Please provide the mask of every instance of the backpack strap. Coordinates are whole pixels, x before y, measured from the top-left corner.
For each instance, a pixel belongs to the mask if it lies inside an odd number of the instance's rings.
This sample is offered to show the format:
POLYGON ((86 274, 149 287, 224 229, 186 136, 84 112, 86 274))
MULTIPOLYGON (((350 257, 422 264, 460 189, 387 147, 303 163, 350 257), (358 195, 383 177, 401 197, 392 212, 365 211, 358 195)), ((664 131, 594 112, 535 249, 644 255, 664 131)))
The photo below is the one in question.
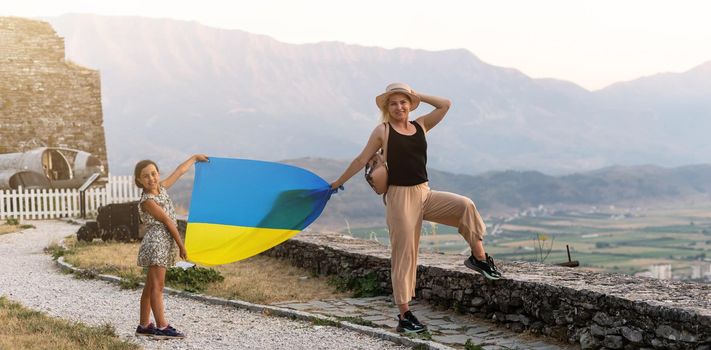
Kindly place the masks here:
POLYGON ((387 152, 389 133, 389 123, 384 123, 385 128, 384 126, 383 145, 382 147, 383 151, 383 158, 387 168, 387 152))
MULTIPOLYGON (((390 172, 389 171, 387 160, 387 149, 388 145, 389 129, 389 123, 385 122, 384 123, 384 132, 383 143, 382 147, 384 164, 386 171, 390 172)), ((386 198, 387 190, 383 193, 382 197, 384 205, 387 205, 386 200, 386 198)))

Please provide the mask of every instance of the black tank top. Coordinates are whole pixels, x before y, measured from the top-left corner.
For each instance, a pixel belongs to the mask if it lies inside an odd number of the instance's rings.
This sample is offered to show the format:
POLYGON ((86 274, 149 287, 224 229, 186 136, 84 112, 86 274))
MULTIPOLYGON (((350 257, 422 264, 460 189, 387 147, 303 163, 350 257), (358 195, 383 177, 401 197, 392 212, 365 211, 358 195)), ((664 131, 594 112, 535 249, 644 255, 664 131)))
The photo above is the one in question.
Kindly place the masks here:
POLYGON ((426 168, 427 156, 427 144, 424 131, 417 122, 409 121, 415 126, 416 130, 415 134, 409 136, 401 134, 394 130, 390 124, 389 131, 387 162, 388 164, 388 185, 411 186, 420 184, 428 181, 426 168))

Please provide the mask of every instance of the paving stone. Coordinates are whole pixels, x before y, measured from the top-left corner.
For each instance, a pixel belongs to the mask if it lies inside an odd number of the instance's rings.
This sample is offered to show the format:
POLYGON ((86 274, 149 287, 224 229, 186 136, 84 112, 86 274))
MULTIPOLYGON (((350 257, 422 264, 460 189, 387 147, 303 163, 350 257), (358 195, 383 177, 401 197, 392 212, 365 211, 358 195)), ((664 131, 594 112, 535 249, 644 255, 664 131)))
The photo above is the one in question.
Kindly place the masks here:
POLYGON ((522 343, 513 341, 509 338, 509 339, 502 340, 495 342, 496 345, 503 346, 509 348, 514 348, 522 345, 522 343))
POLYGON ((387 320, 383 321, 383 324, 389 328, 393 328, 394 329, 397 327, 398 323, 398 321, 393 319, 389 320, 387 320))
MULTIPOLYGON (((376 296, 378 297, 373 297, 359 298, 357 299, 371 302, 383 302, 387 303, 391 301, 392 300, 388 297, 382 296, 376 296)), ((414 302, 410 304, 414 304, 417 302, 414 302)))
POLYGON ((430 319, 425 315, 421 314, 416 314, 416 317, 422 322, 429 323, 430 319))
POLYGON ((485 345, 481 347, 483 348, 481 349, 488 350, 508 350, 507 348, 497 345, 485 345))
POLYGON ((335 311, 333 312, 325 312, 320 314, 322 314, 330 316, 343 318, 352 317, 357 317, 352 313, 348 313, 340 311, 335 311))
POLYGON ((440 326, 443 329, 453 330, 457 330, 466 327, 460 324, 451 323, 447 323, 440 326))
POLYGON ((492 327, 488 333, 486 334, 487 338, 495 338, 505 336, 511 336, 509 335, 514 334, 516 333, 507 334, 492 327))
POLYGON ((389 319, 389 318, 383 315, 374 315, 372 316, 361 316, 362 319, 374 322, 379 321, 383 321, 389 319))
MULTIPOLYGON (((461 348, 469 338, 473 344, 484 344, 483 349, 535 349, 539 350, 548 349, 568 349, 540 340, 530 341, 522 338, 519 334, 471 317, 465 317, 452 311, 435 310, 431 305, 421 302, 412 302, 410 308, 422 322, 428 326, 434 342, 461 348)), ((359 317, 391 332, 395 332, 398 324, 396 316, 399 312, 397 308, 389 298, 379 297, 372 298, 350 298, 334 300, 313 301, 306 303, 280 303, 278 306, 338 317, 359 317)))
POLYGON ((440 331, 440 327, 433 325, 427 324, 428 329, 432 332, 430 333, 436 333, 440 331))
POLYGON ((441 315, 426 313, 428 312, 421 312, 417 314, 420 315, 423 317, 425 317, 431 320, 437 320, 445 322, 447 321, 444 321, 442 316, 441 315))
POLYGON ((307 304, 290 304, 286 305, 281 305, 279 306, 283 307, 296 310, 303 311, 307 310, 311 308, 311 305, 307 304))
POLYGON ((372 303, 371 302, 371 301, 363 299, 358 299, 350 298, 348 299, 344 299, 344 301, 352 305, 363 306, 367 306, 372 303))
MULTIPOLYGON (((486 339, 476 336, 464 334, 463 336, 467 339, 470 339, 472 343, 476 345, 486 343, 486 339)), ((466 344, 466 339, 465 342, 466 344)), ((462 345, 464 344, 463 342, 462 345)))
POLYGON ((491 328, 490 327, 482 326, 474 326, 476 327, 471 327, 467 329, 466 334, 473 335, 479 335, 491 332, 491 328))
POLYGON ((430 325, 437 326, 441 327, 445 325, 448 325, 449 323, 440 319, 433 319, 435 320, 430 320, 428 324, 430 325))
POLYGON ((330 305, 329 303, 317 300, 309 302, 310 305, 315 308, 326 309, 331 307, 331 303, 330 305))
POLYGON ((556 346, 548 343, 537 341, 535 342, 526 344, 530 349, 535 350, 544 350, 561 349, 565 349, 562 347, 556 346))
POLYGON ((324 311, 325 312, 340 311, 344 309, 332 306, 328 306, 330 307, 317 308, 319 307, 314 307, 314 309, 320 309, 324 311))
POLYGON ((380 315, 384 315, 384 312, 381 310, 369 309, 365 309, 367 310, 362 310, 362 315, 369 316, 380 315))
POLYGON ((447 344, 463 344, 470 338, 466 336, 460 334, 458 335, 450 335, 440 336, 436 335, 432 336, 433 341, 440 343, 447 344))

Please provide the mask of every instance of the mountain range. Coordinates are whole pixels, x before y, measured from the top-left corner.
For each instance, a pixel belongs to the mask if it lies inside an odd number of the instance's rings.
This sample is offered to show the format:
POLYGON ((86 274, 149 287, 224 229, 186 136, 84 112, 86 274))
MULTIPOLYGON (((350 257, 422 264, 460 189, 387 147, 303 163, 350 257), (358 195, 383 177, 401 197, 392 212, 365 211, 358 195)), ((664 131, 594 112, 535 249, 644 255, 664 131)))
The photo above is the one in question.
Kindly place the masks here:
MULTIPOLYGON (((708 162, 711 140, 706 134, 711 128, 711 61, 683 73, 665 73, 613 85, 591 92, 567 81, 548 79, 533 79, 514 69, 491 65, 467 50, 424 51, 405 48, 387 49, 330 42, 297 45, 283 43, 266 36, 241 31, 213 28, 194 22, 165 19, 70 14, 46 19, 65 40, 67 60, 101 71, 104 118, 110 166, 114 173, 129 173, 137 160, 150 157, 171 167, 192 153, 270 160, 316 157, 350 161, 362 149, 379 116, 373 99, 391 81, 406 81, 416 90, 452 99, 453 106, 444 122, 429 134, 429 166, 451 173, 479 174, 484 181, 489 171, 510 169, 511 182, 522 176, 540 176, 526 170, 562 175, 608 167, 647 164, 669 167, 708 162)), ((585 188, 555 188, 572 196, 585 188)), ((427 113, 427 106, 420 106, 414 113, 427 113)))
MULTIPOLYGON (((543 206, 551 210, 590 210, 594 207, 607 209, 611 204, 629 210, 708 204, 711 199, 711 164, 667 168, 649 165, 639 166, 616 166, 568 175, 552 176, 536 171, 493 171, 477 175, 456 174, 430 169, 428 173, 431 189, 458 193, 473 199, 483 216, 510 216, 528 209, 543 206)), ((334 194, 315 225, 335 229, 384 226, 384 208, 382 198, 376 195, 365 181, 361 172, 345 184, 345 191, 334 194)), ((307 169, 327 179, 336 179, 349 162, 318 158, 298 158, 282 162, 307 169)), ((192 180, 187 178, 171 189, 171 197, 180 205, 188 209, 192 180)))

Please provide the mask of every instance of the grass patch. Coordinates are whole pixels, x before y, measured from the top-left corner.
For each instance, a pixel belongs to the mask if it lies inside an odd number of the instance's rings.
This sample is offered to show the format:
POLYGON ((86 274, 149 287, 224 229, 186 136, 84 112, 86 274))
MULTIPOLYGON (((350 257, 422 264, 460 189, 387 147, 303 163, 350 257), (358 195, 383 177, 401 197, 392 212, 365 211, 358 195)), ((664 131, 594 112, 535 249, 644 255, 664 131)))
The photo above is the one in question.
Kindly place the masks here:
POLYGON ((471 339, 467 339, 464 345, 464 348, 467 350, 483 350, 484 348, 483 346, 478 344, 474 344, 471 339))
POLYGON ((101 241, 87 242, 78 242, 75 237, 65 239, 65 245, 69 248, 69 252, 65 253, 65 261, 80 269, 95 269, 98 273, 122 276, 139 276, 143 274, 143 268, 136 264, 139 245, 135 243, 123 243, 113 242, 109 243, 101 241))
POLYGON ((16 219, 12 218, 8 218, 5 223, 0 224, 0 235, 17 232, 21 231, 26 229, 35 228, 35 226, 28 224, 22 224, 16 219))
POLYGON ((19 220, 15 218, 7 218, 5 223, 6 225, 15 226, 19 225, 19 220))
POLYGON ((414 339, 426 340, 431 341, 432 339, 432 334, 428 331, 422 331, 424 332, 416 333, 403 333, 401 334, 405 336, 414 339))
POLYGON ((113 327, 107 324, 97 327, 93 327, 50 317, 39 312, 27 309, 17 303, 9 301, 4 297, 0 297, 0 349, 6 350, 23 349, 113 349, 121 350, 126 349, 141 349, 138 345, 123 341, 118 338, 113 327))
POLYGON ((314 325, 319 326, 323 326, 340 327, 340 323, 336 321, 326 319, 316 318, 311 318, 311 321, 314 325))
POLYGON ((12 226, 4 224, 0 224, 0 235, 16 232, 18 231, 15 226, 12 226))
POLYGON ((340 293, 332 286, 328 284, 326 278, 314 275, 308 271, 291 265, 286 261, 266 256, 259 255, 235 263, 215 267, 226 279, 222 282, 213 284, 204 293, 229 299, 238 299, 250 302, 264 304, 287 301, 306 301, 319 299, 342 298, 346 293, 340 293))
POLYGON ((376 324, 368 320, 366 320, 360 317, 337 317, 337 319, 354 324, 370 327, 375 328, 380 327, 376 324))
MULTIPOLYGON (((215 273, 199 272, 176 273, 175 285, 169 276, 170 272, 166 272, 166 284, 172 287, 228 299, 238 299, 254 303, 265 304, 287 301, 304 301, 345 297, 346 293, 338 292, 334 286, 328 284, 325 277, 315 276, 305 270, 292 266, 287 261, 260 255, 234 263, 213 267, 215 273), (213 274, 217 274, 223 277, 222 281, 213 274), (211 282, 200 281, 206 278, 211 282)), ((144 269, 136 265, 136 259, 140 243, 103 242, 96 240, 92 242, 79 242, 73 237, 64 240, 69 250, 62 250, 56 243, 47 248, 48 252, 58 251, 57 255, 64 256, 65 261, 80 269, 93 269, 96 273, 115 275, 122 278, 121 287, 130 289, 138 287, 139 283, 146 281, 144 269)))
POLYGON ((44 252, 52 256, 53 259, 56 260, 60 257, 66 256, 73 253, 73 251, 62 246, 61 246, 56 242, 52 242, 50 245, 44 248, 44 252))

